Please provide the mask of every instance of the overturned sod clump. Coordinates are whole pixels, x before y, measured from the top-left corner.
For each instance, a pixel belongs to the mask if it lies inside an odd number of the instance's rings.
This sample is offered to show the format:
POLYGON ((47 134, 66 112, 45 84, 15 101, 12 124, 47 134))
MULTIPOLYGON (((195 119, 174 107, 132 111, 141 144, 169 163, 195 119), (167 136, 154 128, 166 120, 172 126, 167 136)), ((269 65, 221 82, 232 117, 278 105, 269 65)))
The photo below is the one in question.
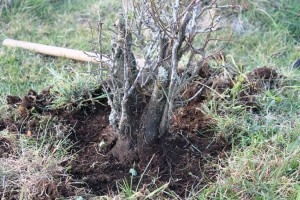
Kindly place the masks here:
MULTIPOLYGON (((173 191, 174 197, 187 197, 192 189, 199 190, 210 182, 215 182, 218 171, 214 166, 218 161, 218 157, 223 157, 231 146, 231 142, 221 136, 216 136, 213 130, 214 121, 209 115, 205 115, 197 109, 204 103, 212 98, 218 98, 224 94, 229 102, 232 97, 231 91, 239 75, 233 75, 231 79, 231 87, 226 88, 223 92, 216 95, 216 90, 206 90, 187 104, 178 106, 173 115, 174 121, 170 132, 159 138, 149 160, 140 159, 130 163, 121 162, 114 155, 114 148, 118 139, 114 130, 109 123, 110 108, 105 98, 98 102, 89 101, 84 107, 71 111, 65 107, 56 109, 51 106, 56 97, 62 96, 57 91, 45 90, 39 94, 31 89, 25 97, 8 96, 7 100, 10 105, 11 112, 15 114, 15 120, 8 116, 0 121, 1 131, 7 132, 7 136, 0 139, 3 164, 1 170, 6 173, 10 165, 21 166, 28 166, 32 171, 41 170, 39 177, 48 177, 41 179, 37 178, 28 170, 23 172, 23 167, 13 168, 15 174, 23 174, 26 181, 30 181, 31 185, 25 185, 19 177, 15 175, 9 179, 13 178, 18 185, 6 185, 0 190, 6 195, 11 194, 18 195, 20 188, 25 187, 28 194, 33 198, 38 198, 37 194, 47 195, 53 198, 60 196, 79 196, 91 197, 96 195, 117 194, 118 189, 124 186, 123 180, 131 181, 132 189, 136 188, 136 194, 146 196, 151 194, 153 198, 163 195, 162 191, 173 191), (56 151, 62 148, 60 142, 51 146, 51 141, 60 141, 63 136, 71 140, 74 145, 66 150, 70 153, 77 152, 72 159, 65 153, 66 157, 57 157, 56 151), (42 146, 34 151, 18 152, 17 147, 22 141, 22 137, 29 139, 40 141, 42 146), (162 185, 166 186, 154 195, 150 192, 162 185), (48 124, 49 135, 44 135, 43 124, 48 124), (44 147, 41 138, 48 138, 49 144, 44 147), (49 118, 53 119, 51 123, 49 118)), ((252 90, 255 83, 255 90, 251 95, 256 95, 270 87, 276 87, 278 76, 277 72, 270 68, 258 68, 247 74, 249 78, 244 80, 239 96, 244 96, 245 91, 252 90), (257 73, 264 70, 263 75, 257 73)), ((199 87, 196 82, 183 91, 185 98, 190 98, 203 86, 198 81, 199 87)), ((223 71, 217 76, 211 77, 211 84, 219 79, 223 71)), ((149 152, 141 152, 147 157, 149 152)), ((100 91, 96 90, 97 95, 101 95, 100 91)), ((250 107, 247 103, 245 110, 250 107)), ((206 86, 212 88, 212 84, 206 86)))

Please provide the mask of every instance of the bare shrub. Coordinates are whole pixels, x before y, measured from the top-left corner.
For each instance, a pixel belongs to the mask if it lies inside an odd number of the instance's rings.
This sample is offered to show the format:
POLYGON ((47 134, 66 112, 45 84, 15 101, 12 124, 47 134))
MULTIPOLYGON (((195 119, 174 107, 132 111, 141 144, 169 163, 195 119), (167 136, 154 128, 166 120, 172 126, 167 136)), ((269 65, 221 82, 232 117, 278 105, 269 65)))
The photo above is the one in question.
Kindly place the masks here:
MULTIPOLYGON (((195 0, 189 1, 178 0, 174 1, 169 0, 165 1, 155 0, 143 1, 123 1, 123 11, 112 29, 112 47, 111 54, 107 57, 110 62, 100 63, 101 74, 106 73, 107 79, 101 81, 108 96, 108 101, 111 108, 110 123, 117 133, 119 137, 114 155, 122 160, 130 159, 128 153, 144 147, 154 145, 161 135, 169 131, 174 108, 179 105, 183 106, 193 99, 183 99, 181 95, 184 88, 199 78, 200 69, 205 65, 205 60, 221 50, 214 48, 213 44, 218 40, 213 37, 213 32, 220 29, 219 11, 233 6, 229 5, 222 5, 218 0, 206 1, 195 0), (202 21, 210 15, 210 20, 202 21)), ((101 49, 102 41, 102 29, 103 19, 100 18, 98 29, 99 33, 99 60, 104 60, 101 49)), ((200 93, 195 92, 194 97, 200 93)))

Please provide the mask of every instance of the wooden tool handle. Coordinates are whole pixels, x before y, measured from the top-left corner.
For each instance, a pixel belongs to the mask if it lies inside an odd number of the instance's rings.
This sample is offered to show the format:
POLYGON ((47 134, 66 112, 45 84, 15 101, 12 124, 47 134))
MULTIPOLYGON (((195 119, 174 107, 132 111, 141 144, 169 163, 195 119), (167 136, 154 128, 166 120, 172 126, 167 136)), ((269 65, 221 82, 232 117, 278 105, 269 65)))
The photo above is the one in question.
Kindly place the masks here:
MULTIPOLYGON (((88 62, 99 63, 99 56, 97 56, 97 54, 90 52, 83 52, 83 51, 66 48, 52 46, 35 43, 21 41, 10 39, 5 39, 3 42, 3 46, 12 47, 17 47, 26 49, 51 56, 62 57, 75 60, 88 62)), ((142 59, 136 59, 138 67, 140 68, 144 66, 146 60, 142 59)), ((102 57, 102 62, 106 62, 110 61, 106 58, 102 57)))
MULTIPOLYGON (((17 47, 26 49, 40 53, 52 56, 62 57, 80 61, 84 61, 88 62, 99 63, 96 58, 97 58, 95 53, 87 52, 83 52, 83 51, 65 48, 52 46, 28 42, 21 41, 9 39, 5 39, 3 42, 3 46, 12 47, 17 47)), ((104 60, 102 61, 108 61, 106 60, 108 59, 104 60)))

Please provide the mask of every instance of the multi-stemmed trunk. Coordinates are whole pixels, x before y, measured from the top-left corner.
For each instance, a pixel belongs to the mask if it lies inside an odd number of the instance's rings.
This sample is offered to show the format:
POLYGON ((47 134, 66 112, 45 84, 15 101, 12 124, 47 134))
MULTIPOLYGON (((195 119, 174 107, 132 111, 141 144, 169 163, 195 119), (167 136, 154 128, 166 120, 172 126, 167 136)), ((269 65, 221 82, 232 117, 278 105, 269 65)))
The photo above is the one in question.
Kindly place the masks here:
MULTIPOLYGON (((139 152, 151 150, 159 140, 160 135, 168 132, 172 117, 174 106, 184 88, 197 78, 200 70, 207 58, 205 50, 209 47, 211 40, 212 32, 218 30, 218 16, 210 13, 211 9, 217 10, 218 6, 217 1, 182 1, 178 0, 172 1, 151 1, 143 0, 135 5, 132 11, 126 6, 125 12, 120 18, 115 27, 111 54, 106 73, 107 81, 102 80, 105 92, 108 94, 108 101, 111 108, 111 113, 109 117, 110 123, 112 127, 115 131, 118 139, 112 151, 113 155, 122 162, 131 162, 139 159, 139 152), (141 65, 136 63, 135 56, 133 52, 133 46, 138 47, 145 62, 141 65), (211 20, 208 27, 201 27, 200 20, 205 13, 209 15, 211 20), (180 60, 184 57, 185 59, 184 67, 180 76, 178 73, 180 60), (204 36, 199 40, 199 44, 195 44, 196 35, 203 34, 204 36)), ((192 98, 185 100, 179 100, 180 104, 187 103, 200 93, 198 91, 192 98)), ((221 10, 228 6, 222 6, 221 10)), ((99 39, 101 45, 101 33, 99 39)))

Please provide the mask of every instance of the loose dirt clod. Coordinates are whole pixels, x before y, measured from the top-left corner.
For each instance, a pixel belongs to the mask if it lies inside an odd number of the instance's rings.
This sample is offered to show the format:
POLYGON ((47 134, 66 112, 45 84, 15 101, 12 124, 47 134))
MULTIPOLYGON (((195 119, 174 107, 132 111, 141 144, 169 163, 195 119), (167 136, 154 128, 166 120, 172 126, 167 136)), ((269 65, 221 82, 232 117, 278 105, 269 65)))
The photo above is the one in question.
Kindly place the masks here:
POLYGON ((12 142, 8 139, 4 137, 1 137, 0 135, 0 158, 5 158, 9 156, 9 154, 13 153, 13 149, 12 142))
POLYGON ((267 67, 263 67, 261 68, 257 68, 246 74, 247 79, 243 82, 244 88, 242 89, 238 95, 239 97, 239 102, 243 105, 257 109, 259 107, 257 104, 256 100, 256 96, 260 93, 266 90, 273 89, 280 86, 282 81, 285 78, 281 75, 279 75, 275 69, 267 67))

